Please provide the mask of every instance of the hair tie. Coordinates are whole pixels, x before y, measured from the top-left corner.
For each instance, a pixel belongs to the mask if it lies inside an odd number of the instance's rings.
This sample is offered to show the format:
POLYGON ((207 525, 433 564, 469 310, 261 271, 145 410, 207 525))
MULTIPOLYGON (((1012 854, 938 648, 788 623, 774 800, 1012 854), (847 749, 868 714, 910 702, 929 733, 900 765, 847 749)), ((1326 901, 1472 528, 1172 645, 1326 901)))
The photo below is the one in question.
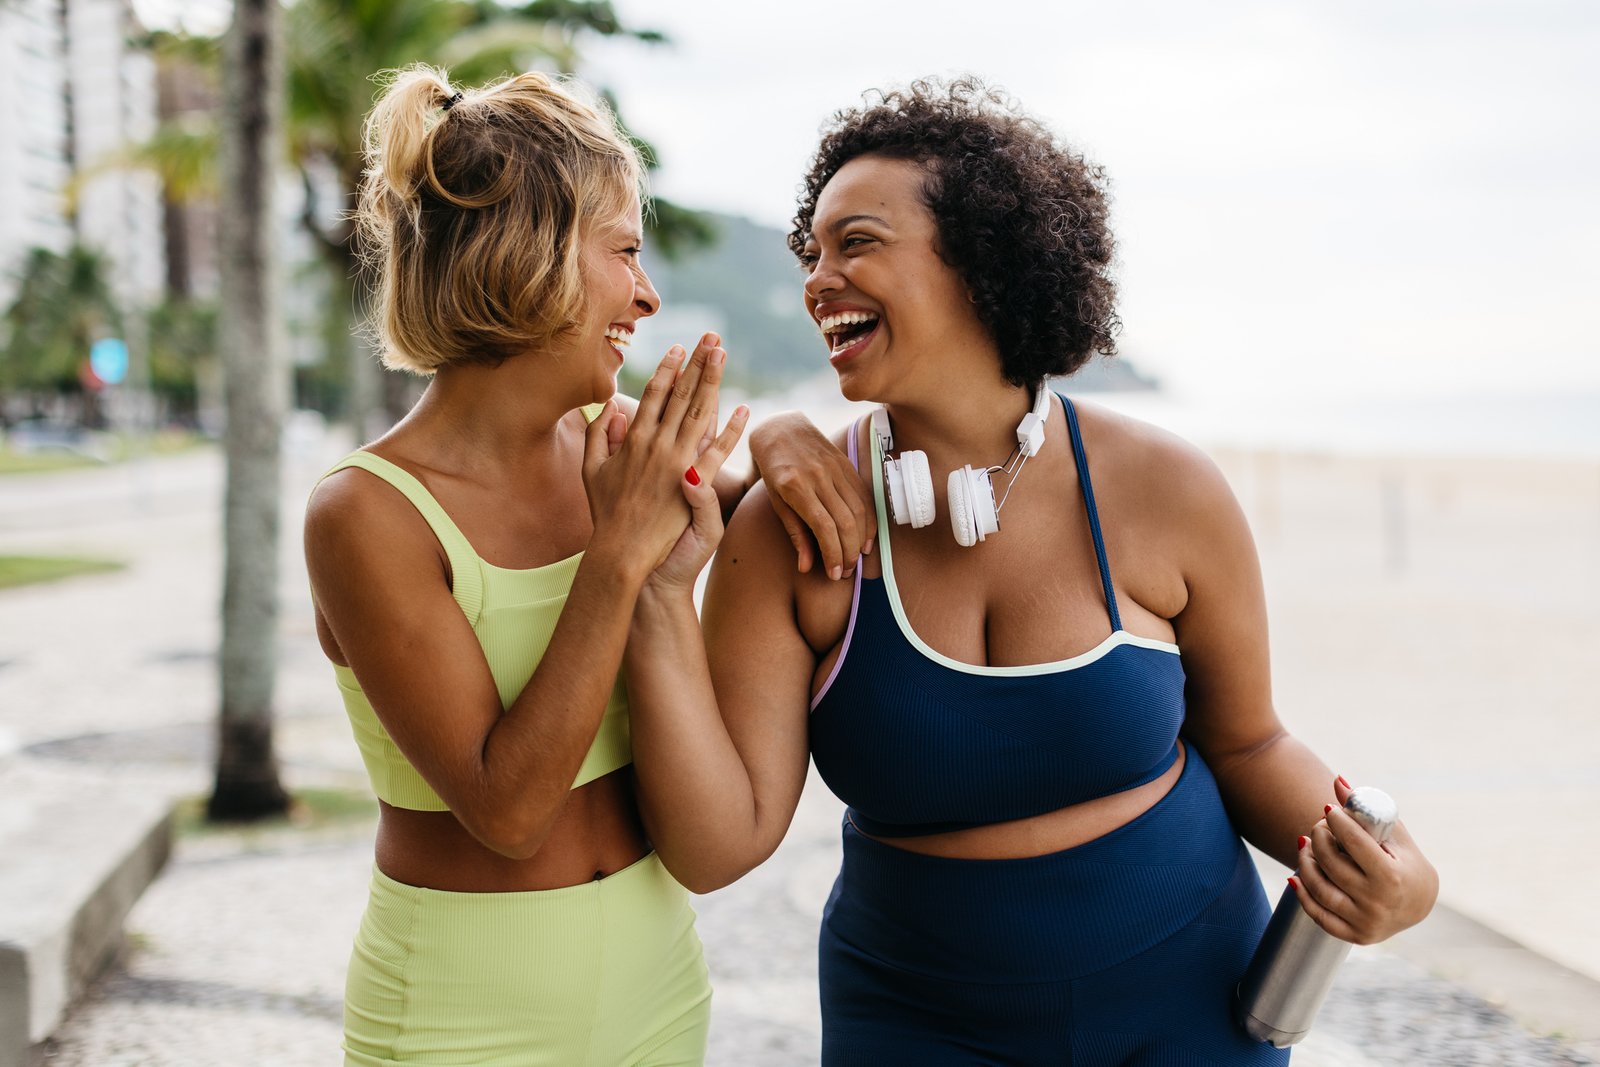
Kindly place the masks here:
POLYGON ((464 95, 461 91, 456 91, 442 104, 442 109, 447 112, 454 106, 462 100, 464 95))

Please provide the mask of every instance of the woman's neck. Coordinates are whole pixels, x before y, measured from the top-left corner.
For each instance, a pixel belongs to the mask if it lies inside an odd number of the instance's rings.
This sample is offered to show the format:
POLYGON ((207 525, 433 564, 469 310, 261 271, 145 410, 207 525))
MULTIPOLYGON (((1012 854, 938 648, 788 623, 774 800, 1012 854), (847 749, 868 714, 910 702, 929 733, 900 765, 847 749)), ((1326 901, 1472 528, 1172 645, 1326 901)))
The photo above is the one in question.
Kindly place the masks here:
POLYGON ((930 460, 951 456, 976 466, 1002 463, 1017 443, 1016 428, 1033 405, 1033 392, 998 378, 991 382, 966 382, 950 385, 932 397, 901 400, 886 404, 892 427, 895 450, 919 449, 929 453, 930 460))
POLYGON ((514 357, 497 367, 464 364, 439 370, 411 412, 396 426, 395 433, 425 443, 429 452, 440 464, 482 471, 498 467, 521 468, 554 458, 570 445, 561 432, 560 422, 570 409, 564 399, 550 395, 548 374, 543 376, 546 388, 540 389, 538 360, 514 357))

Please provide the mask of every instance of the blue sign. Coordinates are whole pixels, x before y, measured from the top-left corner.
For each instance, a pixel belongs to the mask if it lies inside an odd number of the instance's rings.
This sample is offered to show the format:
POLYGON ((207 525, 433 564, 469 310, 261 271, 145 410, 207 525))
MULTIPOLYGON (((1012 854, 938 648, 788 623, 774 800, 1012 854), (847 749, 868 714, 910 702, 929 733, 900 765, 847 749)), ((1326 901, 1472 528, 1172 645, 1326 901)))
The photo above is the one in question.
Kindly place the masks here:
POLYGON ((94 342, 91 347, 90 360, 91 368, 99 379, 105 383, 114 385, 122 382, 126 376, 129 363, 128 349, 124 340, 117 338, 103 338, 94 342))

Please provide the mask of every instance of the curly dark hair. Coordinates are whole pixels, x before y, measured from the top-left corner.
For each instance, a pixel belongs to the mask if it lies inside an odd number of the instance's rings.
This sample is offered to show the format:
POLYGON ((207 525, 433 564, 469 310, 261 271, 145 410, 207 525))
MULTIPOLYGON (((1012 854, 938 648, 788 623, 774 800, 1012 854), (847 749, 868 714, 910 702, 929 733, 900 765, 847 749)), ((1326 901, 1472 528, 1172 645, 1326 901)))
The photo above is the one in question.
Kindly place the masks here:
POLYGON ((1011 383, 1024 386, 1077 370, 1096 353, 1113 356, 1120 322, 1115 310, 1115 284, 1110 274, 1114 243, 1107 223, 1109 207, 1104 171, 1065 146, 1002 93, 969 76, 948 82, 924 78, 901 90, 865 93, 863 107, 837 111, 826 128, 805 180, 788 244, 798 257, 810 235, 818 197, 835 174, 853 158, 871 155, 915 162, 926 171, 923 198, 937 225, 938 253, 971 290, 980 319, 1000 349, 1003 373, 1011 383))

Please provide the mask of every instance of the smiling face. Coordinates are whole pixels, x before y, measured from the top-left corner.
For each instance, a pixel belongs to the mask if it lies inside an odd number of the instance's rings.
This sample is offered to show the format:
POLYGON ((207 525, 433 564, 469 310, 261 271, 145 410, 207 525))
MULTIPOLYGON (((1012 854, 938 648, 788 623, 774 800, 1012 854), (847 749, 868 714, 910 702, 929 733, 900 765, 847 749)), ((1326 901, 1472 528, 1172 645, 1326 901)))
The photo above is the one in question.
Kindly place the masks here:
POLYGON ((959 273, 943 261, 937 250, 937 226, 923 199, 924 170, 915 162, 863 155, 843 165, 820 193, 800 262, 807 272, 804 290, 806 308, 823 333, 843 394, 851 400, 890 401, 950 385, 944 376, 956 370, 951 361, 963 353, 994 352, 994 344, 979 321, 959 273))
POLYGON ((586 291, 586 310, 574 342, 580 362, 595 368, 592 402, 608 400, 614 393, 616 377, 638 321, 657 312, 661 301, 639 262, 643 236, 637 197, 629 210, 613 223, 591 225, 583 237, 582 268, 586 291))

